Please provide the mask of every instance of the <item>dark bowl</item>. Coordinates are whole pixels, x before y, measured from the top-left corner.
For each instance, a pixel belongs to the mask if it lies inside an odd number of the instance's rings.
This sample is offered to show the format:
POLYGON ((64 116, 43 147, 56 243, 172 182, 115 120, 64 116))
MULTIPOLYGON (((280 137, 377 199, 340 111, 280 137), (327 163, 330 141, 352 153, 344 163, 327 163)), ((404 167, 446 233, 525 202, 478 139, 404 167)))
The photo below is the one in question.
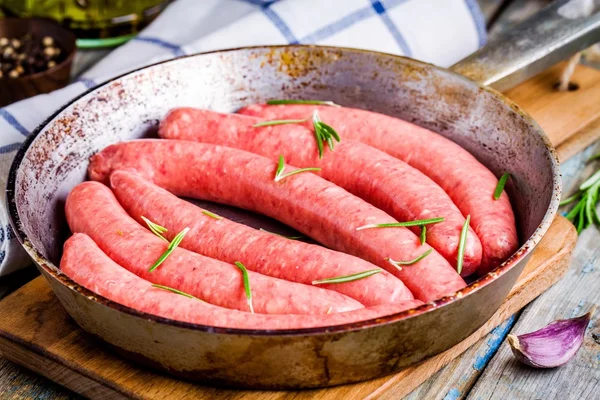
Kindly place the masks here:
POLYGON ((52 20, 35 18, 27 19, 23 18, 6 18, 0 20, 0 37, 17 38, 21 37, 28 33, 38 37, 50 36, 56 41, 62 50, 66 52, 67 56, 64 60, 48 70, 13 79, 7 78, 0 78, 0 107, 43 93, 48 93, 66 86, 69 82, 72 63, 76 48, 76 39, 75 35, 52 20))

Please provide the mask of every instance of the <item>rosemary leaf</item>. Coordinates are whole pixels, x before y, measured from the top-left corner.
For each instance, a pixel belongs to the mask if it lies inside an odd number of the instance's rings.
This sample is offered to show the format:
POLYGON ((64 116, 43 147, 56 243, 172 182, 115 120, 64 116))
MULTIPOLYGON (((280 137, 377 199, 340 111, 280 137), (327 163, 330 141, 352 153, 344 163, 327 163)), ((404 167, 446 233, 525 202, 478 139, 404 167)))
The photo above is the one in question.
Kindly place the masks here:
POLYGON ((327 138, 327 143, 330 150, 331 151, 333 151, 334 147, 334 143, 332 137, 330 136, 328 137, 327 138))
POLYGON ((219 220, 223 219, 222 217, 208 210, 204 210, 203 208, 202 213, 207 216, 208 216, 217 220, 219 220))
POLYGON ((583 206, 584 203, 581 200, 570 212, 565 215, 565 218, 573 222, 575 217, 576 217, 583 206))
POLYGON ((422 254, 415 258, 411 260, 407 261, 396 261, 390 258, 389 258, 384 259, 399 270, 403 270, 401 266, 407 266, 412 265, 420 261, 429 255, 433 250, 434 249, 429 249, 422 254))
POLYGON ((563 206, 569 204, 574 201, 578 199, 580 195, 580 192, 577 192, 577 193, 563 200, 559 203, 559 206, 563 206))
POLYGON ((246 296, 249 308, 252 314, 254 311, 252 301, 252 295, 249 277, 248 272, 246 268, 241 262, 237 261, 234 264, 241 270, 243 278, 243 282, 246 296))
POLYGON ((281 175, 284 172, 285 168, 285 161, 283 155, 280 155, 278 161, 278 165, 276 171, 276 178, 274 179, 277 179, 277 176, 281 175))
POLYGON ((432 224, 439 223, 444 221, 444 217, 434 218, 428 219, 418 220, 402 222, 388 223, 376 224, 370 224, 366 225, 356 228, 357 231, 367 229, 381 228, 400 227, 423 226, 428 224, 432 224))
MULTIPOLYGON (((576 229, 578 234, 580 234, 585 227, 585 220, 584 216, 585 214, 583 212, 579 212, 578 216, 578 220, 576 229)), ((585 208, 582 206, 581 210, 583 210, 585 208)))
POLYGON ((254 124, 252 127, 256 128, 261 127, 278 125, 293 124, 301 124, 307 122, 307 120, 303 119, 289 119, 287 120, 276 120, 264 121, 254 124))
POLYGON ((327 132, 329 136, 331 136, 338 142, 342 141, 339 135, 335 129, 329 125, 323 122, 321 122, 321 127, 327 132))
POLYGON ((324 139, 321 133, 321 132, 317 127, 316 122, 314 125, 313 123, 313 128, 314 134, 317 144, 319 159, 321 159, 323 155, 323 141, 324 139))
MULTIPOLYGON (((588 227, 595 224, 600 228, 600 217, 598 214, 597 206, 600 193, 600 169, 581 184, 578 191, 572 196, 562 201, 559 205, 565 205, 577 200, 575 206, 564 216, 574 224, 578 233, 579 234, 588 227)), ((600 158, 600 153, 587 160, 589 161, 595 159, 600 158)))
POLYGON ((508 179, 511 176, 508 172, 503 174, 499 180, 494 192, 494 200, 498 200, 504 190, 505 185, 508 179))
POLYGON ((600 153, 598 153, 593 155, 586 161, 589 162, 590 162, 597 159, 600 159, 600 153))
POLYGON ((163 240, 167 242, 169 241, 162 235, 163 233, 168 231, 166 228, 159 225, 151 221, 147 218, 143 216, 141 216, 141 218, 147 225, 150 231, 163 240))
POLYGON ((580 191, 584 191, 590 188, 591 187, 600 180, 600 170, 597 170, 592 176, 582 183, 580 187, 579 188, 580 191))
POLYGON ((162 254, 156 262, 150 267, 148 271, 152 272, 162 264, 170 254, 174 251, 176 247, 180 244, 184 237, 191 228, 185 228, 184 230, 177 234, 169 244, 166 251, 162 254))
POLYGON ((288 239, 293 240, 297 240, 302 239, 305 237, 303 236, 287 236, 283 235, 260 228, 259 230, 273 235, 288 239))
POLYGON ((192 295, 176 289, 170 287, 157 284, 153 284, 150 286, 157 288, 172 292, 189 298, 194 299, 201 301, 203 301, 202 300, 192 295))
POLYGON ((327 278, 312 281, 312 285, 329 284, 333 284, 344 283, 366 278, 373 275, 381 272, 381 269, 374 269, 350 275, 327 278))
POLYGON ((311 100, 280 100, 274 99, 276 100, 270 100, 266 102, 266 104, 271 105, 280 105, 293 104, 316 105, 324 105, 326 106, 341 107, 331 101, 311 100))
POLYGON ((421 229, 420 236, 420 244, 423 245, 426 243, 426 225, 423 225, 421 229))
POLYGON ((315 167, 301 168, 284 174, 285 168, 285 162, 282 154, 279 157, 278 165, 275 177, 273 181, 278 182, 290 176, 300 173, 314 171, 320 171, 322 168, 315 167))
POLYGON ((467 235, 470 223, 470 215, 468 215, 462 228, 460 236, 458 249, 457 260, 457 264, 456 268, 459 275, 462 271, 464 259, 464 255, 467 235))

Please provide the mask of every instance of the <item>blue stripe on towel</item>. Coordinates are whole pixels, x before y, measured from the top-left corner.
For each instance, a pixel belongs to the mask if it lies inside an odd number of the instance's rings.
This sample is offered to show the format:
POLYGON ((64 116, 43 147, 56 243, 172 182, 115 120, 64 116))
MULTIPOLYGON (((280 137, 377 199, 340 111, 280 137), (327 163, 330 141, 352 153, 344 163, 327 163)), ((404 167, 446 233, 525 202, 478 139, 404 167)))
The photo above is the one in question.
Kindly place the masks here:
POLYGON ((271 21, 279 30, 287 40, 289 44, 295 44, 299 43, 297 39, 294 35, 289 27, 281 17, 269 7, 262 7, 262 11, 271 21))
POLYGON ((5 108, 0 108, 0 116, 6 120, 13 128, 23 135, 26 136, 30 133, 29 132, 24 126, 20 124, 12 114, 5 108))
POLYGON ((487 36, 485 19, 477 2, 477 0, 465 0, 466 5, 469 10, 471 14, 476 27, 477 32, 479 41, 479 48, 485 45, 487 40, 487 36))
POLYGON ((176 56, 182 56, 186 54, 179 45, 174 44, 158 38, 154 37, 143 37, 137 36, 132 40, 150 43, 154 44, 169 50, 176 56))
POLYGON ((403 37, 392 21, 386 13, 389 10, 407 1, 407 0, 387 0, 384 6, 381 1, 372 1, 372 5, 355 11, 328 25, 319 29, 312 33, 300 39, 299 43, 315 43, 326 39, 342 31, 355 24, 375 15, 379 15, 386 26, 388 28, 404 54, 410 56, 412 53, 403 37))
POLYGON ((253 4, 259 6, 264 6, 262 7, 268 6, 278 1, 279 0, 244 0, 245 2, 253 4))
POLYGON ((385 6, 378 0, 372 0, 372 6, 375 11, 380 17, 387 28, 390 32, 400 48, 403 54, 407 56, 411 56, 412 52, 409 47, 407 43, 401 33, 387 14, 385 6))
POLYGON ((97 85, 95 81, 89 78, 81 77, 76 80, 76 81, 81 83, 88 89, 94 88, 97 85))
POLYGON ((358 22, 359 22, 373 15, 373 9, 368 7, 356 11, 304 37, 300 41, 300 43, 312 43, 320 41, 330 37, 337 33, 342 31, 358 22))
POLYGON ((19 149, 22 143, 11 143, 13 144, 3 145, 5 146, 0 146, 0 154, 4 154, 9 153, 15 151, 19 149))

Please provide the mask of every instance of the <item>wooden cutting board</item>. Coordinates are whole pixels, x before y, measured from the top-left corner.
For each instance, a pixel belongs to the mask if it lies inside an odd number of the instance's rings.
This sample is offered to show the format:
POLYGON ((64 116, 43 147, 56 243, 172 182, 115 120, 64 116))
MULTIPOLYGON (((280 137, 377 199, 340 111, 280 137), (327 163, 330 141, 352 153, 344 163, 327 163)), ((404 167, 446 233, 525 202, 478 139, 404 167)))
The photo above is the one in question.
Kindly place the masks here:
MULTIPOLYGON (((95 399, 139 398, 144 399, 185 398, 204 399, 297 399, 382 398, 397 399, 407 394, 510 316, 523 307, 561 278, 568 268, 571 253, 577 237, 572 225, 562 217, 558 217, 536 250, 509 296, 490 320, 471 336, 447 351, 419 364, 392 375, 365 382, 332 388, 292 392, 276 391, 244 391, 210 388, 175 379, 135 366, 114 355, 80 329, 68 316, 42 277, 37 278, 0 302, 0 351, 3 356, 51 379, 80 394, 95 399)), ((553 89, 561 70, 560 64, 506 93, 538 121, 558 148, 559 157, 564 160, 586 147, 600 136, 600 72, 580 65, 572 80, 580 86, 577 91, 558 93, 553 89)))

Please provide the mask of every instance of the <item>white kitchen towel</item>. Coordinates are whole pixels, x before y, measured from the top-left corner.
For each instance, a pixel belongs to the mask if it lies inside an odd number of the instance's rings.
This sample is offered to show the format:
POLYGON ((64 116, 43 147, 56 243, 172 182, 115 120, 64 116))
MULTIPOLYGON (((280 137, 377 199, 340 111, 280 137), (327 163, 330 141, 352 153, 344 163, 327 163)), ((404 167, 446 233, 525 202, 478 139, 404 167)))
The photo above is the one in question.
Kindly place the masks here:
MULTIPOLYGON (((278 1, 244 0, 176 0, 135 39, 113 51, 74 83, 50 94, 37 96, 0 109, 0 187, 4 189, 11 161, 24 138, 59 107, 78 95, 112 77, 144 65, 187 54, 204 51, 252 45, 309 43, 360 48, 408 56, 442 66, 449 66, 478 49, 486 40, 485 23, 476 0, 282 0, 278 1)), ((9 225, 3 189, 0 200, 0 277, 31 263, 13 235, 9 225)))

